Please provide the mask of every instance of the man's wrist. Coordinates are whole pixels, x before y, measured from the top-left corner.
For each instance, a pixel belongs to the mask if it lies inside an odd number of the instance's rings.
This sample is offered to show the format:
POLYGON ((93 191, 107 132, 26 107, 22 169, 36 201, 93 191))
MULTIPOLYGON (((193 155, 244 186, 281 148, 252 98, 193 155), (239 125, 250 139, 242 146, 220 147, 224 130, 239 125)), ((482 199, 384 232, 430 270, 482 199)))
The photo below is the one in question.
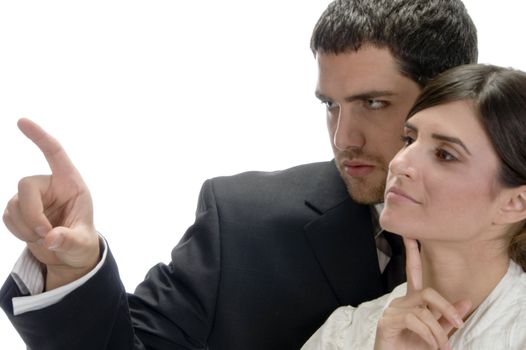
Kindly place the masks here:
POLYGON ((44 291, 49 291, 61 287, 77 280, 86 275, 96 267, 101 260, 102 256, 101 252, 104 251, 102 238, 99 236, 99 243, 97 251, 94 254, 94 258, 92 259, 92 263, 85 267, 79 268, 64 266, 52 266, 54 267, 46 266, 44 271, 45 281, 44 291))
MULTIPOLYGON (((31 269, 30 275, 23 274, 22 271, 27 271, 26 266, 18 266, 18 270, 19 280, 24 284, 33 289, 30 296, 13 297, 12 301, 13 305, 13 314, 16 316, 28 312, 42 309, 59 302, 67 295, 80 287, 94 276, 102 267, 108 255, 108 247, 104 238, 99 234, 101 246, 101 252, 102 256, 97 266, 83 276, 64 286, 42 293, 42 286, 40 289, 32 287, 34 283, 26 278, 35 278, 36 270, 40 271, 38 274, 42 282, 41 287, 44 283, 44 277, 41 269, 31 269)), ((25 251, 24 256, 28 256, 28 261, 33 260, 29 251, 25 251)), ((12 272, 13 278, 16 273, 12 272)))

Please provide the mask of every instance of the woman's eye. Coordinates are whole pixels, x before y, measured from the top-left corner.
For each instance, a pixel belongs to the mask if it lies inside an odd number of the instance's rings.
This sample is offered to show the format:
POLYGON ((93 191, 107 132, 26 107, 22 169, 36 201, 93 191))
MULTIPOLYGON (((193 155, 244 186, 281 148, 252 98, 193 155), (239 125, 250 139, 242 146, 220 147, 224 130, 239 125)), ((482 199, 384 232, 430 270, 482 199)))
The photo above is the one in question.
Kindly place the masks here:
POLYGON ((377 110, 385 107, 389 104, 386 101, 374 99, 367 99, 368 100, 365 100, 366 106, 368 109, 377 110))
POLYGON ((406 135, 402 135, 401 138, 402 142, 403 142, 405 147, 406 147, 410 145, 414 142, 414 139, 411 137, 406 135))
POLYGON ((440 160, 443 161, 453 161, 457 159, 457 158, 450 153, 446 151, 443 149, 437 149, 435 152, 436 157, 440 160))

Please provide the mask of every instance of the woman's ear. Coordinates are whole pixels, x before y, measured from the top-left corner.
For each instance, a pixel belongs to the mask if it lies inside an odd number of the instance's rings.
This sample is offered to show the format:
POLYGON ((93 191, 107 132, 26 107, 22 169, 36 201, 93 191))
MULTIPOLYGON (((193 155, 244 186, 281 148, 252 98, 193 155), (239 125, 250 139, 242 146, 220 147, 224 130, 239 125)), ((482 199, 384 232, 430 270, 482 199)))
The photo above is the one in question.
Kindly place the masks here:
POLYGON ((515 188, 509 190, 503 203, 500 209, 498 216, 495 221, 495 223, 500 224, 512 224, 526 219, 526 185, 515 188))

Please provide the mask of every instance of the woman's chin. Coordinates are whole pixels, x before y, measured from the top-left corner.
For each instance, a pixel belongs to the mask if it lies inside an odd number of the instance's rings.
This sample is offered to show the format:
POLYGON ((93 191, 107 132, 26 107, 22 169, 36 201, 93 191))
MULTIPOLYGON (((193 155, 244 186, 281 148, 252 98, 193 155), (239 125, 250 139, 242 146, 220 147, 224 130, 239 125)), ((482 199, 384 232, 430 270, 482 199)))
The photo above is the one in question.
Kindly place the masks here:
POLYGON ((382 213, 379 219, 379 223, 382 229, 386 231, 387 231, 401 235, 405 232, 404 228, 408 229, 407 228, 407 222, 404 220, 400 219, 400 217, 395 217, 391 215, 382 213))
POLYGON ((379 224, 381 228, 387 231, 393 232, 392 229, 397 226, 393 224, 393 218, 384 208, 379 217, 379 224))

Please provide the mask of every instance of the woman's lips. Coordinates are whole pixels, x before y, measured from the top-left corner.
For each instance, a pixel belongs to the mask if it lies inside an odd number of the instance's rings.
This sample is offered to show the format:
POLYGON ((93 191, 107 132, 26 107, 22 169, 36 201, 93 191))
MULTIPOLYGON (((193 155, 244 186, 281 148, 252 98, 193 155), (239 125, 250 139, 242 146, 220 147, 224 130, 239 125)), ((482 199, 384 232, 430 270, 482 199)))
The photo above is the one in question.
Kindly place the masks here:
POLYGON ((390 187, 386 193, 385 200, 391 200, 404 201, 413 203, 417 204, 421 204, 421 203, 400 189, 400 188, 392 186, 394 187, 390 187))

